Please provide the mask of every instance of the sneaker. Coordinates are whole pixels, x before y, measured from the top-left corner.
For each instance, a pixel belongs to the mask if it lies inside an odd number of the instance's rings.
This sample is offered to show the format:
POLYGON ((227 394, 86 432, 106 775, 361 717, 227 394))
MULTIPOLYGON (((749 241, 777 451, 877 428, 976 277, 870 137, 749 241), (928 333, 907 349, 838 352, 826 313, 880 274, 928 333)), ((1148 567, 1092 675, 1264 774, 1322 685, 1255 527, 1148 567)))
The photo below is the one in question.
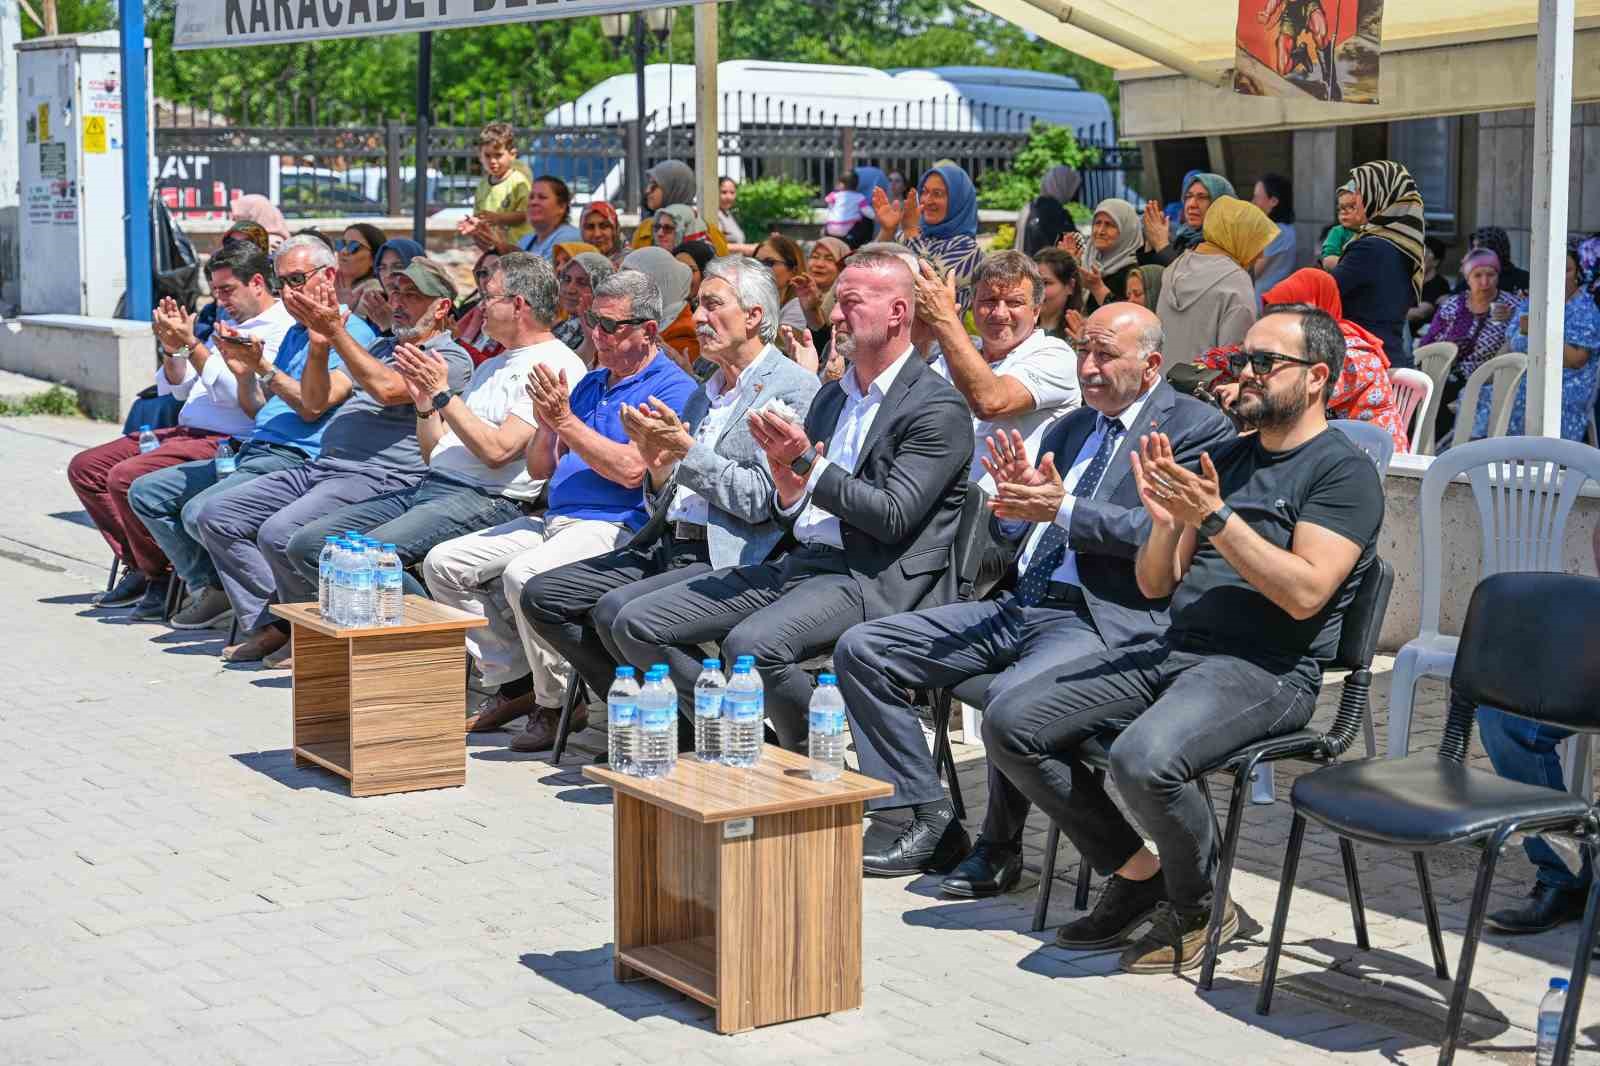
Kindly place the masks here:
POLYGON ((193 596, 185 606, 173 616, 169 623, 176 630, 198 630, 228 627, 232 617, 231 605, 225 593, 219 588, 205 588, 197 595, 193 596))
POLYGON ((148 580, 143 573, 135 569, 129 569, 120 579, 113 588, 108 591, 96 594, 90 599, 93 606, 103 608, 126 607, 137 603, 144 594, 148 586, 148 580))
POLYGON ((143 595, 135 605, 129 617, 139 621, 160 621, 165 617, 167 596, 172 578, 168 575, 149 582, 143 595))
POLYGON ((1059 928, 1055 940, 1057 946, 1077 950, 1099 949, 1125 943, 1135 929, 1149 919, 1166 899, 1165 885, 1160 873, 1143 881, 1129 880, 1113 874, 1106 882, 1097 902, 1091 912, 1059 928))
MULTIPOLYGON (((1164 901, 1157 910, 1149 930, 1121 954, 1120 963, 1122 970, 1129 973, 1178 973, 1197 968, 1202 963, 1210 918, 1210 907, 1179 910, 1164 901)), ((1230 898, 1225 904, 1221 933, 1218 941, 1219 949, 1238 933, 1238 912, 1230 898)))

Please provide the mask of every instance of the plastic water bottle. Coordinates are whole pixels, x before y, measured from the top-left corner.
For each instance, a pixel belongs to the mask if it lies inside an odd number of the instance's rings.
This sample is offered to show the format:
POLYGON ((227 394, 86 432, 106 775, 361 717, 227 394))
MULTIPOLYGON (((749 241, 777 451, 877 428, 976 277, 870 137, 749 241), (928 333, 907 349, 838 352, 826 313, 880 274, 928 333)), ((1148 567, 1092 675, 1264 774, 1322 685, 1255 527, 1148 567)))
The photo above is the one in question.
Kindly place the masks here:
POLYGON ((325 536, 324 545, 319 555, 319 613, 325 620, 334 621, 332 597, 334 569, 334 557, 339 548, 339 539, 336 535, 330 534, 325 536))
POLYGON ((375 624, 376 590, 376 578, 374 553, 370 543, 363 538, 355 544, 351 554, 349 618, 347 624, 354 627, 368 627, 375 624))
POLYGON ((355 546, 352 540, 341 538, 337 543, 333 560, 333 568, 331 594, 331 619, 336 625, 343 626, 350 624, 351 610, 351 600, 352 556, 355 546))
POLYGON ((376 563, 376 623, 381 626, 396 626, 404 624, 403 568, 394 543, 381 544, 376 563))
POLYGON ((140 426, 140 433, 138 439, 138 447, 141 454, 150 452, 157 449, 161 444, 149 423, 140 426))
POLYGON ((810 774, 813 780, 830 781, 838 778, 843 772, 846 741, 846 722, 845 703, 834 674, 824 673, 819 676, 818 685, 809 704, 809 756, 811 760, 810 774))
POLYGON ((214 464, 215 473, 218 480, 225 478, 236 471, 237 462, 235 454, 227 438, 218 443, 214 464))
POLYGON ((607 707, 608 761, 611 768, 619 772, 637 775, 638 727, 638 706, 640 687, 635 679, 635 669, 631 666, 618 666, 615 673, 615 679, 607 695, 607 707))
POLYGON ((723 702, 727 681, 721 670, 721 660, 709 658, 702 661, 702 671, 695 685, 695 752, 700 761, 713 763, 721 761, 725 742, 724 733, 723 702))
POLYGON ((1537 1021, 1536 1046, 1536 1066, 1550 1066, 1554 1059, 1561 1021, 1565 1008, 1569 981, 1564 978, 1551 978, 1548 990, 1540 1002, 1537 1021))
POLYGON ((653 778, 664 777, 671 773, 677 762, 677 732, 676 728, 677 694, 667 667, 662 663, 651 668, 638 699, 638 741, 637 772, 640 777, 653 778))
POLYGON ((762 749, 764 710, 764 686, 751 656, 741 656, 735 660, 733 675, 726 688, 723 703, 725 721, 723 761, 726 765, 748 767, 758 764, 762 749))

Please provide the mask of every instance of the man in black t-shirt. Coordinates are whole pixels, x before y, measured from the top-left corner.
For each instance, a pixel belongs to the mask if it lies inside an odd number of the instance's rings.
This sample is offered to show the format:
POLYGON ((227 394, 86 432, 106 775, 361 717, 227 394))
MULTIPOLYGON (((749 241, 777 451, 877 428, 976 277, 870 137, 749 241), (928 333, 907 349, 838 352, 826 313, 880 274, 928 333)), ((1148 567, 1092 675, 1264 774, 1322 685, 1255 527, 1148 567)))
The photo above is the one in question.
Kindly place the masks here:
MULTIPOLYGON (((1200 964, 1211 905, 1216 828, 1196 774, 1239 747, 1304 727, 1314 709, 1322 664, 1335 656, 1343 616, 1371 560, 1383 515, 1382 485, 1369 458, 1324 419, 1325 396, 1341 372, 1345 341, 1335 321, 1315 307, 1275 306, 1250 330, 1231 368, 1242 384, 1234 412, 1257 431, 1201 456, 1198 472, 1179 465, 1164 434, 1144 436, 1132 467, 1153 528, 1136 561, 1140 592, 1153 599, 1171 598, 1171 627, 1157 641, 1082 658, 1058 673, 1046 691, 1027 685, 1003 693, 986 708, 984 736, 993 763, 1070 837, 1084 856, 1109 880, 1093 912, 1057 933, 1061 945, 1087 949, 1117 945, 1154 914, 1151 931, 1124 951, 1121 966, 1130 972, 1176 972, 1200 964), (1111 774, 1127 807, 1155 844, 1155 855, 1075 755, 1080 744, 1104 732, 1117 734, 1110 748, 1111 774)), ((1222 941, 1237 932, 1237 914, 1226 902, 1222 941)))

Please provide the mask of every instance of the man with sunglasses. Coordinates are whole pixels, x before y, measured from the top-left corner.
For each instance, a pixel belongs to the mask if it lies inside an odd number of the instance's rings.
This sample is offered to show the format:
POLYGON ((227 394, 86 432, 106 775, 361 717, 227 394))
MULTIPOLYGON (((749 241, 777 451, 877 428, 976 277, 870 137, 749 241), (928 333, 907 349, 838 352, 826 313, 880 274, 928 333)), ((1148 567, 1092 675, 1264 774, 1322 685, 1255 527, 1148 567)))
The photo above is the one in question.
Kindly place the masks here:
MULTIPOLYGON (((540 751, 550 747, 570 667, 536 635, 522 609, 522 589, 538 573, 614 549, 645 522, 643 456, 622 428, 622 410, 652 397, 679 412, 696 386, 659 345, 661 295, 647 274, 624 269, 598 284, 586 320, 594 340, 599 366, 586 374, 572 353, 565 369, 549 363, 534 366, 527 380, 526 397, 537 426, 519 455, 528 477, 547 488, 544 512, 524 515, 437 545, 423 567, 429 588, 441 601, 484 614, 490 625, 473 632, 469 646, 487 685, 499 685, 497 699, 471 722, 473 731, 493 731, 526 714, 527 726, 511 743, 515 751, 540 751)), ((556 284, 547 262, 537 260, 542 282, 527 311, 544 337, 549 335, 556 308, 556 284)), ((497 301, 486 312, 490 330, 501 330, 509 302, 497 301)), ((503 276, 509 266, 534 257, 511 254, 500 261, 503 276)), ((507 291, 522 291, 513 281, 507 291)))
POLYGON ((171 558, 132 507, 132 486, 147 474, 198 461, 211 461, 221 440, 248 438, 253 427, 252 412, 242 408, 236 378, 219 353, 221 335, 256 338, 266 359, 274 357, 292 321, 270 291, 271 266, 257 246, 246 242, 220 252, 207 263, 206 273, 224 317, 223 334, 214 331, 207 344, 195 337, 196 318, 167 297, 155 310, 154 327, 163 358, 155 377, 158 394, 182 400, 177 426, 157 430, 158 448, 142 454, 136 433, 80 452, 68 465, 68 481, 94 523, 128 571, 113 589, 95 598, 96 607, 134 606, 137 618, 160 618, 164 610, 171 558))
POLYGON ((316 544, 309 569, 291 557, 290 541, 305 528, 349 505, 416 486, 428 469, 419 444, 413 393, 397 362, 401 345, 423 349, 444 362, 451 396, 465 386, 473 371, 469 355, 451 338, 448 327, 455 295, 454 282, 442 266, 420 256, 392 278, 388 294, 394 330, 367 348, 335 295, 335 267, 318 262, 314 267, 286 270, 281 276, 283 302, 309 333, 310 346, 299 384, 300 403, 314 409, 345 398, 322 432, 320 452, 315 461, 270 474, 206 501, 195 524, 223 584, 244 640, 223 650, 227 661, 266 661, 281 666, 288 654, 288 627, 270 614, 269 603, 310 602, 317 592, 316 544))
MULTIPOLYGON (((173 563, 175 574, 187 587, 190 601, 170 619, 174 628, 186 630, 226 626, 232 609, 217 571, 198 535, 198 514, 214 496, 237 490, 261 476, 308 463, 320 454, 322 433, 337 407, 350 394, 347 379, 340 378, 341 388, 320 395, 315 403, 307 403, 299 388, 312 346, 312 332, 281 302, 273 301, 291 323, 275 353, 262 338, 218 324, 212 342, 233 376, 241 409, 254 419, 253 429, 237 451, 236 470, 220 480, 214 460, 202 459, 139 478, 130 492, 130 505, 173 563)), ((304 236, 291 238, 278 248, 273 268, 301 284, 317 270, 333 268, 334 256, 320 240, 304 236)), ((365 322, 352 316, 348 330, 360 344, 370 344, 377 336, 365 322)), ((221 301, 230 282, 213 279, 213 290, 221 301)), ((227 265, 227 252, 212 259, 211 264, 227 265)), ((343 366, 336 353, 329 356, 331 368, 343 366)), ((150 618, 160 618, 161 607, 151 607, 150 618)))
MULTIPOLYGON (((1371 460, 1325 419, 1324 403, 1343 366, 1344 338, 1334 319, 1308 304, 1271 307, 1244 337, 1236 415, 1257 431, 1202 454, 1197 471, 1178 463, 1166 433, 1142 437, 1132 471, 1152 527, 1134 562, 1139 591, 1153 599, 1171 597, 1171 626, 1156 640, 1079 659, 1032 686, 1006 691, 986 707, 984 734, 989 757, 1028 798, 1043 809, 1108 881, 1093 912, 1073 926, 1098 932, 1097 947, 1119 943, 1153 915, 1150 931, 1123 951, 1120 965, 1130 973, 1173 973, 1200 965, 1212 907, 1217 846, 1215 822, 1196 775, 1235 749, 1304 727, 1314 710, 1323 664, 1336 655, 1343 616, 1372 560, 1385 506, 1382 487, 1371 460), (1129 810, 1156 847, 1154 853, 1075 755, 1080 744, 1110 733, 1110 775, 1129 810)), ((1237 911, 1223 899, 1221 943, 1237 932, 1237 911)))
MULTIPOLYGON (((688 401, 681 418, 657 398, 622 409, 623 428, 643 456, 648 471, 645 486, 650 519, 623 547, 591 559, 550 570, 533 579, 523 588, 521 608, 537 634, 574 666, 594 694, 607 692, 616 666, 626 663, 611 628, 623 605, 638 597, 718 569, 764 562, 777 551, 784 535, 772 511, 772 483, 765 457, 744 419, 749 410, 780 400, 802 419, 819 385, 815 375, 790 360, 773 345, 779 316, 779 293, 771 272, 750 258, 729 255, 708 262, 694 318, 702 354, 718 368, 688 401)), ((680 737, 692 741, 693 688, 679 690, 680 737)))

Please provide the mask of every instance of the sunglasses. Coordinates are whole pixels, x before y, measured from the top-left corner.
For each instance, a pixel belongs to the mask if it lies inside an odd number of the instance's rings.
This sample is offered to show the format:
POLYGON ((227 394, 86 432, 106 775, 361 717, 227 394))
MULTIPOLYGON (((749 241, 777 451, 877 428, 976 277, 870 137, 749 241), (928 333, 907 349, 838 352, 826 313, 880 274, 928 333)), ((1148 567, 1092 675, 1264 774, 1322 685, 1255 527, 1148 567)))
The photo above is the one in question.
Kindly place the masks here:
POLYGON ((367 251, 370 253, 372 249, 364 243, 356 240, 341 240, 334 243, 335 250, 342 253, 354 254, 360 251, 367 251))
POLYGON ((306 271, 286 273, 278 275, 280 281, 289 288, 298 289, 302 287, 319 273, 319 270, 306 271))
POLYGON ((636 317, 624 319, 614 319, 591 312, 584 312, 583 320, 585 325, 608 335, 614 335, 627 328, 644 324, 653 320, 642 317, 636 317))
POLYGON ((1227 365, 1230 373, 1237 377, 1248 364, 1256 377, 1263 378, 1271 374, 1276 364, 1287 363, 1305 366, 1316 365, 1316 361, 1286 354, 1262 350, 1242 350, 1228 354, 1227 365))

